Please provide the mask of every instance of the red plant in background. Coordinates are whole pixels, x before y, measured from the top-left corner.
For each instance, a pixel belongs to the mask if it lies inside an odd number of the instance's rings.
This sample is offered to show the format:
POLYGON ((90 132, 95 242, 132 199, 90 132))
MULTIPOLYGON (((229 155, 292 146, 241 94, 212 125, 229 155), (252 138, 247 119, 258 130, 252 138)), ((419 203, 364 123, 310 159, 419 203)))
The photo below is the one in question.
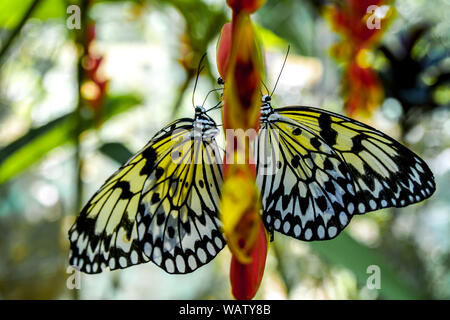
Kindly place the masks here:
POLYGON ((85 78, 83 82, 81 90, 83 99, 87 102, 87 105, 94 111, 94 121, 98 124, 101 120, 104 102, 106 95, 108 80, 104 79, 99 72, 99 69, 104 58, 93 51, 92 45, 96 37, 96 28, 95 23, 89 23, 86 34, 86 47, 88 51, 83 60, 83 67, 85 71, 85 78))
MULTIPOLYGON (((263 276, 267 252, 267 235, 260 217, 261 208, 259 191, 256 185, 256 171, 251 152, 247 146, 253 137, 241 134, 227 139, 226 152, 223 170, 224 174, 224 182, 222 187, 221 210, 221 219, 223 223, 223 230, 232 254, 232 258, 230 270, 230 279, 233 296, 237 299, 250 299, 254 297, 260 285, 263 276), (236 159, 245 159, 244 163, 237 163, 236 159)), ((260 0, 235 1, 227 0, 228 5, 233 9, 232 22, 224 25, 217 49, 217 58, 218 70, 225 82, 223 115, 224 130, 230 129, 237 130, 257 130, 259 126, 260 106, 260 89, 263 68, 259 44, 257 43, 250 17, 250 13, 258 9, 265 2, 260 0)))
POLYGON ((244 12, 248 14, 251 13, 255 12, 257 10, 264 4, 266 0, 227 0, 227 4, 232 8, 233 12, 233 14, 239 14, 240 12, 244 12))
POLYGON ((333 29, 341 35, 341 41, 332 47, 332 55, 339 61, 344 62, 343 83, 343 91, 345 102, 345 109, 348 114, 353 116, 358 112, 363 115, 370 115, 381 103, 384 97, 383 90, 380 81, 376 72, 371 66, 370 61, 370 50, 378 44, 393 15, 393 7, 390 0, 346 0, 328 7, 325 13, 333 29))

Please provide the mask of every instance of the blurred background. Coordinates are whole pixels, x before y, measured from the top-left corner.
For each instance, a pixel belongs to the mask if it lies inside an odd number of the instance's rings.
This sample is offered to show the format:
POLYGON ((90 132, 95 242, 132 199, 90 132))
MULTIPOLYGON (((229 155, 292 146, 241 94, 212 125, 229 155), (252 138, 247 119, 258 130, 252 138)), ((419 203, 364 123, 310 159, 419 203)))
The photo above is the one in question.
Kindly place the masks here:
MULTIPOLYGON (((1 0, 0 5, 0 299, 230 299, 229 272, 230 255, 227 247, 209 264, 189 275, 169 275, 151 263, 97 275, 80 275, 80 290, 70 290, 74 274, 68 267, 68 230, 81 207, 113 172, 167 123, 179 117, 193 115, 191 100, 197 65, 202 54, 207 53, 207 66, 200 77, 194 100, 200 104, 209 90, 216 88, 217 71, 215 64, 216 44, 222 25, 231 18, 225 0, 147 0, 127 1, 1 0)), ((269 0, 252 17, 265 52, 266 84, 272 90, 289 44, 291 50, 274 96, 274 105, 310 105, 349 115, 374 126, 404 143, 426 160, 436 177, 437 190, 430 200, 402 209, 386 209, 356 217, 337 239, 321 243, 300 242, 278 234, 270 246, 264 278, 256 299, 450 299, 450 0, 345 1, 269 0), (381 268, 381 289, 371 289, 366 285, 372 264, 381 268), (366 9, 372 3, 382 8, 368 13, 366 9), (368 16, 375 29, 360 22, 368 16), (382 22, 376 29, 376 18, 382 22)), ((206 104, 212 107, 219 97, 211 95, 206 104)), ((213 115, 220 124, 220 111, 213 115)))

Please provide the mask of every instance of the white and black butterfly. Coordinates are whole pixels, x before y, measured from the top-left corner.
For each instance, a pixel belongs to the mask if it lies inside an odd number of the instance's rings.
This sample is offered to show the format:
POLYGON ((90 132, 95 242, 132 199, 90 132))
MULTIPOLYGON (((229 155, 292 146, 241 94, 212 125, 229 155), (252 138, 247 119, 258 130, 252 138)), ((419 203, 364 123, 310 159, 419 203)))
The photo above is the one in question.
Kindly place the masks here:
POLYGON ((262 102, 259 133, 255 145, 255 156, 257 160, 257 183, 261 191, 264 224, 269 231, 277 231, 300 240, 325 240, 335 238, 348 224, 354 215, 388 207, 402 207, 427 199, 435 190, 435 183, 433 175, 426 163, 417 155, 395 140, 370 126, 344 116, 317 108, 298 106, 279 108, 272 108, 270 95, 263 95, 262 102))
POLYGON ((188 273, 209 262, 225 245, 225 240, 220 230, 221 223, 218 217, 218 204, 222 179, 221 165, 223 157, 222 151, 217 145, 215 138, 219 131, 216 124, 203 107, 196 107, 194 119, 184 118, 171 123, 155 135, 143 149, 129 160, 108 179, 85 206, 69 232, 70 246, 69 263, 85 273, 98 273, 107 268, 113 270, 149 261, 153 262, 169 273, 188 273))

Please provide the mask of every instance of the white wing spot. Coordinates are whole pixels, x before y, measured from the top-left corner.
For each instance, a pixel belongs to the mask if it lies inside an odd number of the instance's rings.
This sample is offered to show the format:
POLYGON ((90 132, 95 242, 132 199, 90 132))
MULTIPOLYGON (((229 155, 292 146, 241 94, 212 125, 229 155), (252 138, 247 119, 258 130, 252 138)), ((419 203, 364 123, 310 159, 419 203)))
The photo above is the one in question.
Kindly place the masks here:
POLYGON ((201 248, 198 248, 197 253, 197 255, 199 259, 202 263, 205 263, 207 258, 205 251, 201 248))
POLYGON ((329 229, 328 227, 328 234, 330 238, 331 236, 331 238, 335 236, 337 233, 337 228, 333 226, 332 225, 329 229))
POLYGON ((180 255, 179 254, 176 258, 176 266, 179 272, 184 273, 185 271, 185 262, 182 256, 180 255))
POLYGON ((274 226, 276 230, 279 230, 281 223, 282 222, 278 219, 276 219, 274 223, 274 226))
POLYGON ((353 203, 349 203, 347 208, 349 213, 352 214, 353 214, 354 210, 354 205, 353 203))
POLYGON ((188 259, 188 264, 189 266, 192 270, 196 269, 197 265, 197 263, 195 257, 192 255, 190 255, 188 259))
POLYGON ((218 237, 215 238, 215 243, 218 248, 221 248, 222 246, 222 240, 218 237))
POLYGON ((290 223, 287 221, 286 221, 283 226, 283 231, 286 233, 288 233, 290 229, 290 223))
POLYGON ((73 242, 75 242, 76 239, 78 235, 77 231, 74 231, 71 235, 71 239, 69 239, 73 242))
POLYGON ((325 235, 325 230, 323 226, 321 225, 320 225, 317 230, 317 233, 320 239, 323 239, 325 235))
POLYGON ((347 186, 347 190, 353 195, 355 195, 353 185, 349 183, 347 186))
POLYGON ((365 205, 362 203, 361 202, 358 206, 358 209, 360 213, 364 213, 365 209, 365 205))
POLYGON ((165 262, 165 266, 166 270, 170 273, 173 273, 175 271, 175 267, 173 262, 172 259, 168 258, 167 258, 165 262))
POLYGON ((145 234, 145 226, 144 224, 140 224, 138 228, 138 232, 139 240, 142 240, 145 234))
POLYGON ((346 214, 344 213, 346 212, 341 212, 339 218, 341 225, 346 226, 348 222, 348 218, 346 214))
POLYGON ((415 166, 417 170, 421 172, 422 173, 424 173, 424 171, 422 167, 419 163, 416 163, 416 166, 415 166))
POLYGON ((122 256, 122 257, 119 258, 119 263, 121 267, 125 267, 127 266, 127 262, 126 258, 122 256))
POLYGON ((153 260, 156 264, 160 266, 162 262, 162 258, 161 251, 159 247, 155 247, 153 250, 153 260))
POLYGON ((294 230, 293 230, 296 237, 298 237, 300 234, 301 233, 301 229, 299 225, 295 225, 294 230))
POLYGON ((207 250, 210 254, 210 255, 214 256, 216 253, 215 249, 212 243, 210 242, 208 242, 207 247, 206 245, 207 250))
POLYGON ((147 241, 144 245, 144 252, 146 256, 150 257, 152 250, 152 245, 148 242, 147 241))
POLYGON ((115 267, 115 259, 113 258, 112 257, 109 261, 109 265, 110 269, 114 269, 115 267))
POLYGON ((133 250, 130 257, 131 261, 133 264, 137 264, 138 262, 138 255, 136 251, 134 250, 133 250))
POLYGON ((305 232, 305 238, 306 240, 310 240, 312 237, 312 233, 311 229, 308 228, 305 232))

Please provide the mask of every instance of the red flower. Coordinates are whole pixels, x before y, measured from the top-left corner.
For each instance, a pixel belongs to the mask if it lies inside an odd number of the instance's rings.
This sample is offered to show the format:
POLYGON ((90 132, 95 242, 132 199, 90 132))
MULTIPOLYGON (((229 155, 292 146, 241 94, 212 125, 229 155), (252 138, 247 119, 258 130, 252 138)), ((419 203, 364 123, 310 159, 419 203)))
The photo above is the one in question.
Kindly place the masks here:
POLYGON ((232 293, 235 298, 241 300, 249 300, 253 298, 258 289, 264 273, 264 271, 267 253, 267 236, 265 228, 262 222, 259 220, 259 225, 257 239, 251 254, 252 262, 249 264, 241 264, 233 255, 230 268, 230 280, 232 284, 232 293))
POLYGON ((325 13, 333 29, 341 35, 341 41, 332 47, 332 55, 339 61, 344 63, 344 70, 342 79, 343 85, 343 93, 345 101, 345 109, 347 113, 353 116, 358 112, 364 115, 370 115, 381 103, 384 97, 382 88, 375 70, 371 68, 370 59, 368 59, 370 51, 379 41, 384 32, 387 28, 393 14, 393 7, 390 0, 346 0, 328 7, 325 13), (379 13, 384 11, 384 18, 379 13))
POLYGON ((94 117, 96 122, 100 121, 102 109, 106 95, 107 87, 109 81, 103 78, 100 74, 99 69, 103 60, 103 57, 95 53, 92 48, 92 44, 95 40, 96 36, 96 28, 94 23, 90 23, 86 32, 86 47, 88 50, 87 54, 84 58, 83 65, 85 72, 85 80, 82 86, 81 90, 83 98, 87 103, 87 104, 94 112, 94 117))
MULTIPOLYGON (((267 239, 265 229, 260 217, 261 202, 259 193, 256 183, 256 171, 251 152, 248 148, 249 143, 255 136, 237 134, 232 137, 227 137, 226 156, 224 163, 224 181, 221 194, 221 219, 223 223, 223 230, 232 254, 230 273, 230 278, 233 296, 237 299, 251 299, 256 293, 262 280, 267 252, 267 239), (244 159, 243 163, 237 163, 238 159, 244 159)), ((243 131, 250 130, 257 130, 259 126, 260 104, 260 90, 262 75, 262 59, 249 14, 255 10, 261 5, 263 1, 227 1, 233 9, 233 21, 224 25, 217 48, 217 59, 218 69, 225 82, 223 115, 224 130, 230 129, 243 131)))
POLYGON ((383 99, 383 90, 377 74, 373 69, 361 67, 357 62, 351 62, 346 69, 344 85, 345 85, 344 90, 346 93, 347 98, 346 105, 346 110, 348 114, 353 115, 357 113, 358 111, 369 114, 377 108, 383 99))
POLYGON ((234 12, 239 12, 243 11, 247 13, 252 13, 260 8, 266 1, 267 0, 227 0, 227 4, 232 8, 234 12))

